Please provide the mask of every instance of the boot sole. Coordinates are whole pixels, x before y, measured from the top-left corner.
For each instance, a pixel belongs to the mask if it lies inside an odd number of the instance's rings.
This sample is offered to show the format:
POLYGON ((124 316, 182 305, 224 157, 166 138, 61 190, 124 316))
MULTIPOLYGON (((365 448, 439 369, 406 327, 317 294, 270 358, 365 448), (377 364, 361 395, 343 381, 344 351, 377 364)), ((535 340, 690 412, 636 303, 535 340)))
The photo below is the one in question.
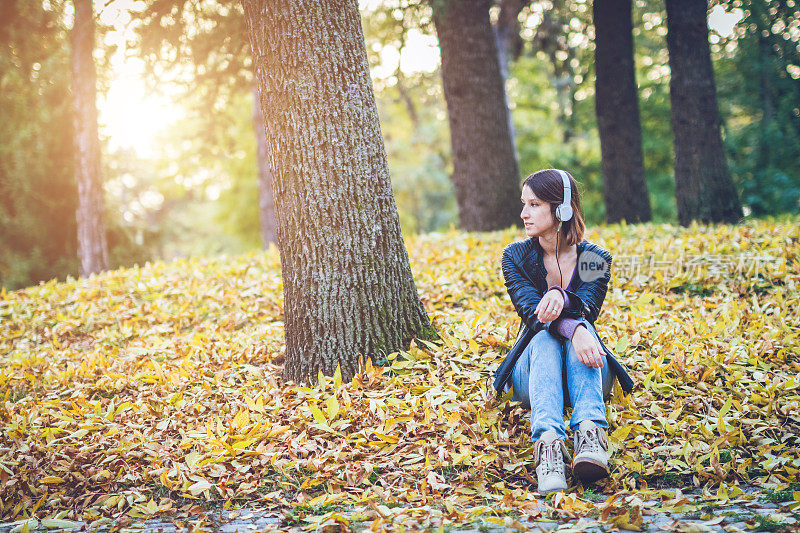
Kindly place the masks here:
POLYGON ((584 459, 572 465, 573 475, 579 478, 583 484, 588 484, 608 476, 610 472, 607 466, 597 461, 589 459, 584 459))
POLYGON ((563 492, 567 490, 568 486, 564 485, 566 486, 548 489, 544 490, 537 488, 536 492, 543 496, 546 496, 552 493, 559 492, 563 492))

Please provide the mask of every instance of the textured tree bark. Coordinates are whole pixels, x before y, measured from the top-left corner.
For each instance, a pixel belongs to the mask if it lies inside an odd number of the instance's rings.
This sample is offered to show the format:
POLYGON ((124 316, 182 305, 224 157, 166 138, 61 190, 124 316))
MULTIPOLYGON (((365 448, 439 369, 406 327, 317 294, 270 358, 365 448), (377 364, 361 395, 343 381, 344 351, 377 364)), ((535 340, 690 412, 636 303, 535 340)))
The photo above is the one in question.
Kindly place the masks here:
POLYGON ((708 43, 707 0, 667 0, 667 41, 671 73, 670 90, 673 129, 675 141, 675 165, 676 197, 679 223, 686 227, 693 220, 706 223, 720 222, 735 223, 742 218, 742 208, 732 181, 723 149, 713 72, 708 43))
POLYGON ((267 140, 265 130, 265 119, 262 110, 257 86, 253 86, 254 99, 253 114, 253 123, 256 140, 259 201, 259 214, 262 239, 264 248, 268 248, 271 243, 277 243, 277 238, 275 216, 275 205, 272 180, 272 174, 269 167, 267 148, 267 140))
POLYGON ((357 0, 243 0, 254 58, 262 108, 265 115, 270 162, 274 177, 278 238, 283 275, 286 348, 284 378, 298 382, 316 378, 318 371, 331 375, 339 364, 346 380, 356 373, 361 356, 378 357, 406 347, 414 336, 432 337, 429 319, 418 296, 401 233, 369 71, 357 0))
POLYGON ((85 276, 108 269, 108 256, 106 235, 103 188, 101 172, 100 148, 98 134, 96 102, 96 76, 93 56, 95 29, 91 0, 74 0, 75 9, 74 22, 72 33, 72 77, 75 114, 76 180, 78 188, 78 208, 76 213, 78 233, 78 251, 81 267, 81 275, 85 276))
POLYGON ((629 223, 651 221, 651 208, 644 175, 639 108, 634 66, 633 50, 631 0, 605 0, 593 2, 593 21, 595 29, 596 111, 601 148, 606 218, 607 223, 615 223, 624 219, 629 223))
POLYGON ((434 19, 441 49, 443 86, 448 112, 454 170, 452 178, 457 198, 461 228, 470 231, 484 231, 501 229, 520 224, 517 206, 519 199, 520 178, 509 126, 509 117, 494 35, 489 16, 489 0, 437 0, 432 2, 434 19))

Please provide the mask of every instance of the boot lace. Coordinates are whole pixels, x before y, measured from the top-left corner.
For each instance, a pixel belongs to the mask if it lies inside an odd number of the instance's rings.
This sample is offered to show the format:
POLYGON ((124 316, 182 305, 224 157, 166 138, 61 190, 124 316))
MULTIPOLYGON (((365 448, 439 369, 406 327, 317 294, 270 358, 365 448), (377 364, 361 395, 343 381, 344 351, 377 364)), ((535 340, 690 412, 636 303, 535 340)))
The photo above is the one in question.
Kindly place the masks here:
POLYGON ((550 443, 546 443, 543 441, 539 441, 535 450, 537 466, 542 466, 543 470, 542 475, 546 476, 553 473, 564 474, 565 470, 564 457, 570 458, 563 441, 556 440, 550 443))
POLYGON ((577 439, 576 437, 575 451, 576 455, 583 453, 599 453, 602 449, 607 451, 607 442, 605 439, 605 435, 599 427, 595 427, 588 430, 576 432, 577 439))

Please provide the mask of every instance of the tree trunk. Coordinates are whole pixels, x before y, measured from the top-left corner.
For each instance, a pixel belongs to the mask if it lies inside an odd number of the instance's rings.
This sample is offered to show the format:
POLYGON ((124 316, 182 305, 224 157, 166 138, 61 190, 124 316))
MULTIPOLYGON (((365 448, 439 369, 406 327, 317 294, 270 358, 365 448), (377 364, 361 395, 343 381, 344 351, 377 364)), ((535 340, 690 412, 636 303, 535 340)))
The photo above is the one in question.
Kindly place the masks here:
POLYGON ((108 269, 108 256, 105 225, 104 200, 98 132, 96 102, 96 76, 93 56, 95 29, 92 7, 92 0, 74 0, 75 11, 72 35, 72 75, 75 116, 76 178, 78 189, 77 227, 78 237, 78 253, 81 265, 81 275, 85 276, 108 269))
POLYGON ((502 0, 500 4, 500 10, 497 21, 493 28, 495 37, 498 59, 506 103, 506 109, 510 140, 514 151, 515 160, 519 160, 516 144, 516 134, 511 110, 508 104, 509 99, 505 88, 509 73, 509 66, 512 60, 517 59, 521 52, 523 43, 520 33, 520 28, 518 17, 523 8, 528 4, 530 0, 502 0))
POLYGON ((667 42, 671 72, 670 93, 675 150, 675 165, 676 197, 679 223, 685 227, 695 220, 705 223, 735 223, 742 218, 742 209, 724 156, 713 72, 708 42, 707 0, 667 0, 667 42))
POLYGON ((262 238, 264 248, 268 248, 271 243, 277 243, 276 226, 274 208, 275 204, 273 191, 272 176, 269 166, 266 135, 265 130, 265 119, 262 111, 257 85, 252 90, 254 96, 253 117, 253 123, 256 140, 259 200, 259 213, 262 238))
POLYGON ((767 133, 772 125, 773 118, 772 83, 771 77, 776 69, 776 65, 773 64, 769 41, 764 37, 763 33, 759 32, 758 37, 759 61, 760 85, 759 84, 762 114, 759 123, 760 133, 758 143, 758 151, 756 159, 757 168, 762 169, 766 169, 770 164, 770 157, 771 147, 769 141, 770 135, 767 133))
POLYGON ((575 94, 577 87, 575 71, 571 64, 576 55, 575 49, 569 45, 567 34, 568 28, 559 13, 564 9, 560 2, 553 2, 553 8, 544 11, 541 22, 533 39, 534 46, 548 57, 553 67, 553 77, 551 81, 556 92, 556 100, 558 109, 559 121, 564 127, 562 141, 566 144, 570 142, 575 133, 575 116, 574 112, 575 94), (566 54, 565 59, 560 59, 560 51, 566 54))
POLYGON ((607 223, 615 223, 624 219, 629 223, 651 221, 651 208, 644 173, 640 120, 633 54, 631 0, 606 0, 593 2, 593 21, 595 29, 596 111, 601 148, 606 218, 607 223))
POLYGON ((407 347, 413 336, 429 337, 433 334, 427 314, 418 296, 401 233, 369 71, 357 0, 243 0, 256 70, 262 108, 265 115, 270 162, 274 177, 278 240, 283 274, 286 351, 284 378, 298 382, 316 378, 318 371, 331 375, 340 364, 344 380, 356 374, 361 356, 376 358, 407 347))
POLYGON ((457 197, 461 229, 472 231, 484 231, 501 229, 520 224, 518 209, 520 178, 510 132, 506 99, 492 26, 489 17, 489 0, 438 0, 432 3, 435 23, 441 51, 443 88, 448 111, 454 171, 452 177, 457 197))
POLYGON ((501 0, 498 19, 494 27, 498 58, 501 74, 504 80, 508 78, 510 61, 518 59, 522 49, 523 41, 520 32, 520 27, 518 17, 522 10, 531 0, 501 0))

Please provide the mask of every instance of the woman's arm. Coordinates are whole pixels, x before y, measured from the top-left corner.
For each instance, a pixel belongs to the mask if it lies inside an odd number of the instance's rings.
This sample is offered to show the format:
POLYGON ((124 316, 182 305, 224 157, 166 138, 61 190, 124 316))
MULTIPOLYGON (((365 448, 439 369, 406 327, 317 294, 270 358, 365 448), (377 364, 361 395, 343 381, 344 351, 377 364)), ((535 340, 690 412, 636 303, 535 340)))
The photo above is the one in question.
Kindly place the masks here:
POLYGON ((559 287, 553 287, 549 290, 559 290, 564 295, 565 305, 560 316, 546 326, 547 330, 555 336, 571 340, 576 328, 581 325, 578 319, 582 316, 592 323, 596 320, 606 296, 608 283, 610 279, 610 269, 613 257, 607 251, 602 255, 608 266, 602 276, 590 282, 583 283, 579 289, 575 292, 565 290, 559 287))
POLYGON ((517 313, 528 328, 533 329, 536 324, 540 321, 534 312, 543 296, 542 292, 535 287, 527 278, 522 270, 511 255, 510 246, 504 250, 502 260, 502 269, 505 285, 508 293, 517 313))

